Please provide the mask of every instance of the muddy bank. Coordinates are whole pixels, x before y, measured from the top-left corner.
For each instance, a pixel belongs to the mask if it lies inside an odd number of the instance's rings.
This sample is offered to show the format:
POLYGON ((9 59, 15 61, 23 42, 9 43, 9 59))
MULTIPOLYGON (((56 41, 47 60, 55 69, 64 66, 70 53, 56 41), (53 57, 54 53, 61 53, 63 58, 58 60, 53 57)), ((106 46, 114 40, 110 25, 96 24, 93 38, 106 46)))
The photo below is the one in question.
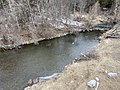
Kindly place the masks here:
MULTIPOLYGON (((83 61, 79 61, 71 65, 68 65, 62 73, 56 77, 50 80, 42 82, 40 82, 32 86, 25 88, 25 90, 60 90, 94 90, 92 89, 91 89, 86 85, 89 80, 94 79, 97 77, 100 79, 100 84, 98 88, 100 90, 120 90, 120 85, 119 87, 120 81, 120 74, 119 76, 120 70, 120 51, 120 39, 118 38, 102 38, 101 42, 96 50, 90 55, 92 57, 88 59, 90 60, 83 61), (112 71, 113 72, 117 72, 118 74, 119 75, 115 78, 108 78, 106 74, 106 70, 108 72, 112 71)), ((120 31, 120 29, 117 29, 117 31, 120 31)), ((112 30, 111 31, 112 33, 112 30)))

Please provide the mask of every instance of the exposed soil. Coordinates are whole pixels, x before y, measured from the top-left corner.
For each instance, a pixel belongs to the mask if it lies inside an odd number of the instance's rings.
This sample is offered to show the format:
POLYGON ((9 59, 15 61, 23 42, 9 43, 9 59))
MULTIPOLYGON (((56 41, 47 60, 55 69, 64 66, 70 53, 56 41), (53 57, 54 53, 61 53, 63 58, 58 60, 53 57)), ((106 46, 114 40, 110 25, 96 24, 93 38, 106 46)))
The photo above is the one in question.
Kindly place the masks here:
POLYGON ((98 90, 120 90, 120 55, 120 39, 117 39, 109 38, 107 39, 102 39, 101 42, 96 50, 92 52, 89 56, 91 57, 90 60, 81 60, 71 65, 68 65, 61 74, 54 78, 53 79, 35 84, 32 86, 28 86, 30 87, 25 88, 25 90, 94 90, 94 88, 90 88, 87 86, 87 82, 92 79, 96 79, 94 78, 97 77, 100 79, 100 84, 98 88, 98 90), (118 77, 114 78, 108 78, 105 72, 107 71, 110 72, 110 71, 119 73, 118 74, 118 77))

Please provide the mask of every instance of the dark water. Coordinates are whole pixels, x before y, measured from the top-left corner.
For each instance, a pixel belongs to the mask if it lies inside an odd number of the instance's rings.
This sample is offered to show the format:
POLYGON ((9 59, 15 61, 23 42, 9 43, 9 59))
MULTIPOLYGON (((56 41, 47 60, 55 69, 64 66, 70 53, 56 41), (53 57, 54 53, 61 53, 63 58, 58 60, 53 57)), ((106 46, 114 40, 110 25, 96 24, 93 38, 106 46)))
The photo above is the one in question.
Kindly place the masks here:
POLYGON ((101 35, 97 32, 90 32, 88 33, 80 33, 77 37, 70 35, 63 37, 51 40, 45 41, 40 42, 40 45, 36 46, 32 45, 25 46, 23 49, 19 50, 14 50, 0 53, 0 90, 23 90, 23 88, 26 84, 29 79, 34 78, 41 76, 44 76, 53 74, 53 73, 61 71, 64 67, 67 64, 71 63, 75 57, 79 57, 80 55, 80 53, 85 53, 96 47, 99 41, 97 40, 99 35, 101 35), (74 45, 73 43, 74 41, 74 45))

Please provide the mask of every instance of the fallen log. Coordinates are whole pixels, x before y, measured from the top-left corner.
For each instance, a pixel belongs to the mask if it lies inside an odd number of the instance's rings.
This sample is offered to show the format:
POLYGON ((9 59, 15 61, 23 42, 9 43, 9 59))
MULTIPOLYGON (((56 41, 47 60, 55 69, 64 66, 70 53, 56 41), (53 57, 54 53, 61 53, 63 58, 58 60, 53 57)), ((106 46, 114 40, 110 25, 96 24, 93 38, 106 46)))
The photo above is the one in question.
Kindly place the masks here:
POLYGON ((106 35, 105 38, 120 38, 120 35, 106 35))

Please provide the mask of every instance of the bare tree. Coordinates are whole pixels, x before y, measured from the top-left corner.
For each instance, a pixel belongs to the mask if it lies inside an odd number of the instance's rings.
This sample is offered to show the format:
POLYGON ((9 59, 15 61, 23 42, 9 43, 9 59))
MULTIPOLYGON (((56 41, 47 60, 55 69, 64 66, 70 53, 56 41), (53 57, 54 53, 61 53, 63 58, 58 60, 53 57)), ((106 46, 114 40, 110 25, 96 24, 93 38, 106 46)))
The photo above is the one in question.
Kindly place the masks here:
POLYGON ((114 15, 114 19, 117 23, 120 19, 120 0, 116 0, 115 2, 115 6, 114 15))

